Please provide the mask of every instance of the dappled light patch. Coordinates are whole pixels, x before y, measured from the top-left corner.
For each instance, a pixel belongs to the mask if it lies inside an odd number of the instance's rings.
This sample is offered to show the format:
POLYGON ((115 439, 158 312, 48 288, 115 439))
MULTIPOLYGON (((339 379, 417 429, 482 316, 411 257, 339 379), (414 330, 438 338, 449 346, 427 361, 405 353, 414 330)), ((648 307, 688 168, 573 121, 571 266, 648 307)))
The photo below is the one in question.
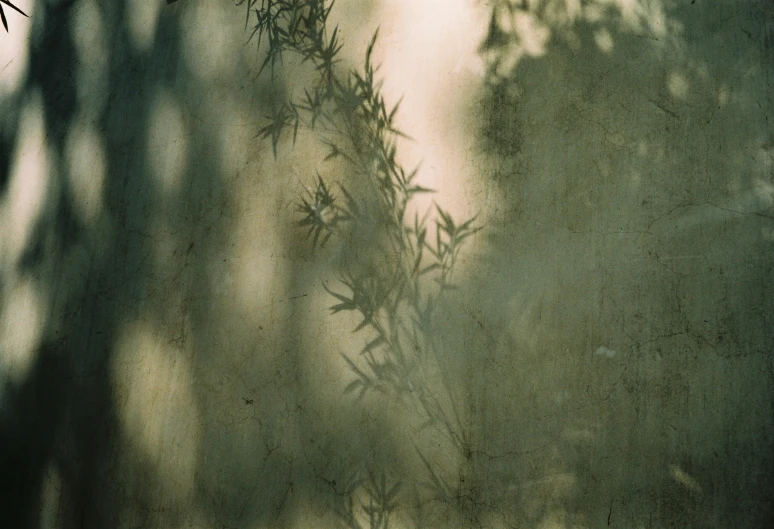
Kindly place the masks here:
POLYGON ((68 170, 67 174, 75 208, 79 216, 84 223, 93 223, 101 214, 103 206, 103 192, 105 184, 107 159, 104 144, 101 135, 93 124, 83 115, 71 125, 67 138, 65 156, 68 170))
POLYGON ((753 186, 755 194, 760 204, 760 208, 763 210, 770 210, 774 205, 774 182, 772 182, 773 175, 769 178, 756 178, 753 182, 753 186))
MULTIPOLYGON (((237 146, 243 144, 246 127, 227 105, 225 115, 233 115, 234 121, 225 125, 222 138, 224 172, 229 182, 229 193, 233 198, 233 208, 236 213, 222 253, 212 267, 216 271, 213 280, 214 293, 226 309, 239 317, 256 317, 266 324, 263 333, 272 333, 279 330, 293 311, 287 293, 292 277, 291 268, 287 247, 282 236, 292 219, 291 212, 284 208, 289 190, 297 184, 301 175, 294 163, 299 163, 305 172, 312 170, 308 158, 313 155, 303 148, 308 142, 299 142, 300 156, 283 161, 276 169, 272 161, 272 170, 283 177, 276 179, 254 178, 268 170, 269 162, 261 159, 246 162, 235 153, 237 146)), ((269 157, 268 149, 262 152, 263 157, 269 157)), ((307 301, 299 298, 293 305, 307 301)))
POLYGON ((163 2, 150 2, 143 0, 129 0, 126 4, 126 8, 127 12, 125 22, 127 28, 127 32, 135 49, 140 52, 147 52, 153 45, 161 9, 163 9, 163 2))
POLYGON ((731 97, 731 88, 725 85, 726 84, 721 84, 717 91, 718 104, 719 108, 722 108, 729 104, 731 97))
POLYGON ((6 289, 2 307, 0 307, 0 345, 3 349, 3 353, 0 357, 0 370, 8 380, 18 384, 24 381, 35 362, 38 354, 38 349, 44 330, 47 300, 45 295, 33 279, 28 277, 21 277, 15 279, 6 289))
POLYGON ((553 283, 547 273, 549 264, 545 263, 541 272, 536 271, 534 277, 523 274, 519 285, 510 285, 511 288, 515 288, 517 293, 508 303, 506 308, 510 335, 520 346, 529 350, 534 350, 538 347, 543 336, 548 332, 545 326, 548 322, 544 319, 544 313, 555 303, 561 300, 561 290, 558 284, 553 283))
POLYGON ((101 111, 107 103, 108 71, 111 50, 108 45, 108 30, 105 26, 103 10, 96 0, 84 0, 74 4, 70 27, 71 38, 75 46, 77 57, 76 67, 77 99, 83 113, 93 120, 101 111))
POLYGON ((221 81, 234 78, 241 57, 245 56, 251 59, 250 63, 256 62, 254 46, 245 45, 249 32, 236 35, 221 31, 223 27, 234 27, 244 20, 244 16, 228 2, 190 2, 181 6, 181 13, 183 58, 186 66, 195 77, 203 81, 221 81))
POLYGON ((700 498, 703 494, 703 489, 698 480, 676 464, 671 464, 669 467, 669 472, 674 481, 691 493, 700 498))
POLYGON ((537 0, 526 2, 514 0, 498 0, 492 3, 492 16, 489 27, 489 34, 482 44, 483 55, 487 61, 490 75, 495 79, 506 79, 514 73, 523 58, 543 57, 555 43, 564 42, 577 51, 584 45, 577 30, 584 25, 592 28, 594 41, 601 53, 610 53, 616 43, 613 37, 614 32, 622 32, 636 35, 654 41, 670 41, 679 35, 682 26, 674 19, 669 17, 666 7, 661 0, 593 0, 586 2, 575 0, 537 0))
POLYGON ((253 146, 246 138, 248 131, 252 132, 257 109, 243 101, 232 98, 219 98, 220 100, 211 102, 212 110, 207 110, 206 114, 209 119, 217 119, 217 125, 220 131, 216 140, 217 149, 219 153, 220 170, 224 177, 237 186, 249 184, 243 180, 249 175, 253 175, 257 168, 257 162, 261 154, 260 150, 256 152, 251 152, 248 146, 253 146))
POLYGON ((519 41, 523 50, 528 56, 537 57, 544 55, 551 33, 550 29, 544 25, 536 18, 526 13, 514 13, 512 21, 512 26, 514 34, 519 41))
POLYGON ((603 346, 598 346, 594 352, 595 355, 605 358, 611 359, 615 357, 617 353, 616 351, 610 348, 603 346))
POLYGON ((34 92, 28 95, 21 114, 16 150, 14 154, 8 191, 2 200, 0 212, 3 229, 1 235, 3 258, 6 263, 15 263, 22 253, 29 239, 37 221, 43 212, 51 183, 51 157, 45 131, 42 102, 39 94, 34 92))
POLYGON ((770 242, 774 241, 774 227, 771 227, 765 226, 761 228, 761 235, 764 240, 770 242))
POLYGON ((130 450, 152 466, 165 496, 181 503, 189 501, 194 490, 200 430, 193 375, 190 363, 190 345, 164 341, 160 332, 148 323, 135 323, 124 327, 118 337, 110 370, 113 392, 122 431, 130 450))
POLYGON ((61 527, 62 521, 60 512, 62 495, 65 491, 59 466, 53 462, 49 462, 44 473, 41 491, 40 524, 40 529, 52 529, 56 527, 61 527))
POLYGON ((187 167, 189 151, 189 142, 190 134, 178 100, 170 93, 161 89, 155 94, 150 115, 151 124, 148 128, 146 143, 150 171, 154 178, 160 192, 165 196, 171 196, 179 192, 187 167))
POLYGON ((229 258, 222 284, 223 293, 228 293, 228 297, 236 301, 241 310, 251 313, 257 310, 273 319, 283 320, 283 314, 287 308, 284 303, 274 306, 279 300, 284 285, 287 285, 287 280, 283 252, 280 242, 272 232, 262 230, 256 226, 244 226, 242 233, 255 233, 255 236, 250 238, 250 242, 237 245, 229 251, 229 258))
POLYGON ((680 100, 684 100, 687 98, 690 86, 688 79, 680 72, 671 72, 667 78, 667 86, 670 93, 673 97, 680 100))
POLYGON ((612 51, 614 44, 612 36, 609 31, 605 28, 601 28, 594 32, 594 39, 598 48, 604 53, 609 53, 612 51))

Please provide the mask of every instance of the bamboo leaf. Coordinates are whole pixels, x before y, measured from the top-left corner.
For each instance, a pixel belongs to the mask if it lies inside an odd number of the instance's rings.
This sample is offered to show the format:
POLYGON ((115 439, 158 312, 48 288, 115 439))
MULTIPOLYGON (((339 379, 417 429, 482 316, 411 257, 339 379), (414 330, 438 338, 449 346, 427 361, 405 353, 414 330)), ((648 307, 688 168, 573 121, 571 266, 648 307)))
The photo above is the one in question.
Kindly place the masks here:
POLYGON ((349 310, 353 310, 357 309, 357 306, 351 303, 339 303, 341 304, 334 305, 330 307, 330 309, 334 314, 339 312, 342 311, 349 310))
MULTIPOLYGON (((22 15, 26 17, 28 17, 28 15, 23 11, 15 5, 8 0, 0 0, 1 3, 6 5, 8 6, 22 15)), ((6 26, 6 30, 7 30, 7 26, 5 22, 5 16, 4 13, 2 17, 3 19, 4 26, 6 26)), ((0 7, 0 13, 2 13, 2 7, 0 7)))
POLYGON ((401 490, 402 486, 401 482, 397 481, 384 496, 384 503, 390 503, 396 497, 401 490))
POLYGON ((442 499, 446 500, 450 499, 450 488, 442 477, 437 474, 430 463, 419 450, 416 446, 415 448, 420 458, 427 469, 434 487, 433 487, 442 499))
POLYGON ((353 334, 361 330, 371 323, 372 321, 372 315, 368 314, 369 315, 365 315, 365 317, 361 323, 353 330, 353 334))
POLYGON ((386 343, 384 336, 380 335, 366 344, 361 354, 364 354, 371 351, 381 345, 386 343))
POLYGON ((419 193, 435 193, 435 190, 421 186, 415 186, 406 190, 407 194, 409 197, 414 194, 419 193))
POLYGON ((398 110, 403 100, 404 96, 401 96, 401 97, 398 101, 393 107, 386 119, 387 125, 391 125, 398 110))
POLYGON ((356 379, 351 382, 345 387, 344 392, 346 394, 364 386, 364 382, 360 379, 356 379))
POLYGON ((370 378, 360 369, 357 366, 351 359, 342 353, 341 355, 344 359, 348 365, 351 370, 357 375, 359 379, 363 380, 365 382, 370 382, 370 378))
POLYGON ((437 263, 433 263, 433 264, 427 266, 423 269, 420 271, 419 276, 424 275, 434 270, 441 268, 441 265, 437 263))
POLYGON ((328 288, 327 285, 323 285, 325 290, 331 295, 343 302, 345 303, 349 302, 353 302, 353 300, 335 292, 328 288))

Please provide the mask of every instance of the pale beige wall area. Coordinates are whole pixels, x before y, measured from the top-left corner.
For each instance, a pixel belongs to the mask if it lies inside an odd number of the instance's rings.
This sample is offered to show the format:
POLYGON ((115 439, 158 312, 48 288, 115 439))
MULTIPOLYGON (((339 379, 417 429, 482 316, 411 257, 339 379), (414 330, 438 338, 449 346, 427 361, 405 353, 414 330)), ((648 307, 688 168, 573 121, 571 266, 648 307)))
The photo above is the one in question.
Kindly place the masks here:
POLYGON ((339 72, 360 68, 371 36, 380 28, 373 56, 388 106, 399 102, 397 158, 408 169, 422 162, 416 181, 437 193, 415 195, 406 218, 429 211, 428 223, 441 222, 434 200, 459 222, 476 214, 476 233, 464 242, 452 278, 458 288, 445 292, 426 327, 402 304, 397 325, 382 306, 376 320, 398 329, 391 351, 411 351, 413 371, 379 370, 380 390, 344 391, 369 362, 363 346, 379 334, 374 323, 354 333, 362 317, 328 308, 340 301, 342 263, 383 272, 405 249, 377 250, 387 228, 371 226, 315 249, 299 221, 298 204, 320 173, 341 201, 340 182, 368 202, 363 176, 339 158, 327 161, 319 129, 301 126, 294 146, 292 130, 280 136, 276 152, 259 131, 284 100, 301 97, 314 81, 308 65, 291 56, 258 75, 268 46, 249 39, 255 16, 229 0, 127 0, 17 0, 27 19, 5 6, 10 32, 0 34, 0 528, 542 528, 774 528, 774 8, 765 0, 338 0, 327 23, 341 38, 339 72))

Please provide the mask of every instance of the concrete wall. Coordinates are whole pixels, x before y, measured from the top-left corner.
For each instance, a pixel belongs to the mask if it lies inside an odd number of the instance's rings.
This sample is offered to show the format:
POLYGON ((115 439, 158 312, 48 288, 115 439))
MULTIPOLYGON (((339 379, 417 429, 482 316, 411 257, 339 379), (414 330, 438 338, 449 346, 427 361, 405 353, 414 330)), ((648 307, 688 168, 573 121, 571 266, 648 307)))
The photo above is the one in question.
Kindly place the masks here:
POLYGON ((375 55, 389 102, 404 98, 397 121, 413 141, 400 141, 400 157, 408 167, 424 159, 420 179, 458 219, 478 213, 481 229, 467 247, 433 331, 443 382, 429 381, 458 412, 468 451, 459 453, 409 405, 375 393, 359 401, 344 391, 354 375, 340 353, 357 360, 365 339, 348 313, 329 314, 340 253, 353 250, 336 243, 316 251, 295 222, 297 201, 318 171, 333 180, 348 178, 341 166, 328 161, 315 133, 302 130, 295 146, 284 136, 274 158, 270 144, 255 135, 282 98, 302 92, 309 75, 292 59, 272 76, 256 76, 265 51, 246 41, 245 8, 226 1, 182 0, 168 7, 157 1, 18 0, 29 20, 5 9, 10 28, 0 54, 0 527, 190 528, 336 527, 350 498, 364 528, 369 482, 401 483, 389 527, 729 527, 762 528, 774 525, 774 431, 772 341, 774 213, 774 18, 768 2, 753 0, 536 0, 494 19, 501 38, 480 55, 494 4, 464 0, 340 0, 332 11, 345 42, 343 67, 360 64, 371 33, 381 27, 375 55), (432 491, 440 480, 449 488, 445 498, 432 491))

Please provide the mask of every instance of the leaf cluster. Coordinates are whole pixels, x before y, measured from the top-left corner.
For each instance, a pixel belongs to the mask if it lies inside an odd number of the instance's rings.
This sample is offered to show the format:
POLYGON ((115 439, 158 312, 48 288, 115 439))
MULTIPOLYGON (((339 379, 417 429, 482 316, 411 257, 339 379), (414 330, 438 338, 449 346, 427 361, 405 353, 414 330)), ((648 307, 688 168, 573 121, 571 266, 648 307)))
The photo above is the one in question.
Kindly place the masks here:
POLYGON ((377 475, 369 470, 367 479, 354 480, 346 486, 343 494, 337 496, 337 503, 335 507, 340 529, 389 529, 390 516, 397 507, 396 500, 402 491, 402 485, 400 481, 390 482, 384 472, 377 475), (356 497, 358 490, 362 490, 364 494, 362 499, 358 501, 356 497))
POLYGON ((434 220, 429 221, 430 213, 406 220, 409 203, 419 194, 433 192, 415 182, 420 168, 407 171, 397 157, 397 139, 409 138, 394 125, 400 104, 387 105, 372 57, 378 36, 377 30, 367 48, 362 70, 353 68, 340 74, 336 65, 341 46, 337 27, 329 35, 326 24, 332 4, 322 0, 261 0, 244 0, 255 16, 254 36, 268 41, 268 52, 261 68, 271 65, 286 51, 294 51, 317 72, 315 85, 305 89, 301 100, 284 102, 268 117, 269 122, 258 134, 272 142, 274 153, 284 131, 292 128, 294 141, 301 125, 317 132, 327 151, 326 160, 342 159, 360 180, 358 197, 339 183, 342 200, 332 194, 330 186, 319 173, 315 190, 308 190, 298 205, 301 226, 308 229, 313 246, 323 245, 334 235, 346 242, 351 231, 363 230, 372 236, 369 261, 361 266, 341 265, 338 288, 324 287, 335 300, 331 312, 355 311, 361 319, 354 331, 366 333, 365 344, 358 357, 343 356, 354 377, 345 391, 357 393, 359 398, 372 391, 397 397, 416 409, 423 416, 425 425, 435 427, 461 453, 468 451, 469 444, 439 361, 439 347, 434 330, 434 315, 447 291, 455 288, 450 280, 464 244, 478 229, 474 218, 459 222, 436 204, 434 220))
POLYGON ((244 0, 240 0, 237 5, 245 5, 247 10, 245 24, 249 25, 250 15, 254 15, 254 24, 250 39, 257 37, 258 46, 265 41, 268 45, 267 53, 258 74, 270 65, 273 73, 277 61, 281 62, 283 53, 293 51, 301 54, 305 60, 311 60, 318 69, 332 75, 336 57, 341 48, 338 38, 338 28, 329 36, 323 31, 334 3, 323 0, 259 0, 244 0))
POLYGON ((335 198, 319 174, 316 190, 306 189, 308 198, 303 197, 297 207, 298 211, 303 214, 303 218, 297 222, 299 226, 309 228, 308 234, 313 237, 313 246, 317 245, 320 235, 324 233, 321 243, 323 246, 333 234, 341 221, 347 220, 349 217, 343 213, 341 209, 336 207, 335 198))

